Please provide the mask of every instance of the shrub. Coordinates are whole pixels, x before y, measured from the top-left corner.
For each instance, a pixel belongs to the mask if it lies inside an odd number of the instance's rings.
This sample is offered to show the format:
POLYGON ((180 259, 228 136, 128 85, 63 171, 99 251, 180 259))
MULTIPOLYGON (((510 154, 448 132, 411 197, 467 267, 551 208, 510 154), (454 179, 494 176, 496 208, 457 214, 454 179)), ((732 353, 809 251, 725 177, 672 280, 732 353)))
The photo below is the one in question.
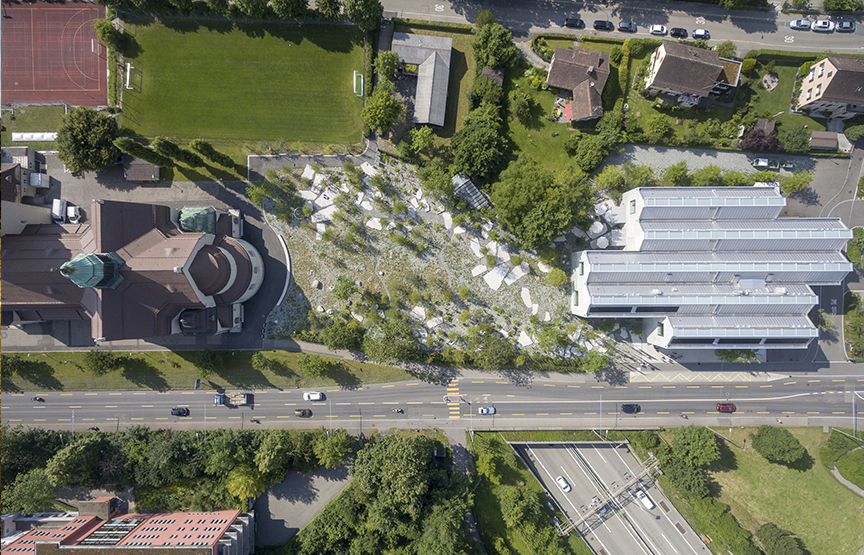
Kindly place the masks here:
POLYGON ((200 156, 189 150, 181 147, 169 140, 162 137, 157 137, 152 144, 153 148, 159 153, 191 167, 202 167, 204 163, 200 156))
POLYGON ((485 102, 494 105, 500 105, 503 97, 503 90, 494 80, 487 78, 477 78, 474 82, 468 96, 472 109, 475 108, 485 102))
POLYGON ((767 460, 778 463, 791 464, 801 459, 805 455, 806 450, 795 437, 787 429, 773 426, 762 425, 758 428, 756 433, 751 435, 752 447, 767 460))
POLYGON ((614 45, 610 53, 610 60, 613 65, 619 66, 622 59, 624 55, 624 51, 620 45, 614 45))
POLYGON ((756 60, 752 58, 745 58, 742 63, 741 70, 744 75, 749 75, 754 68, 756 63, 756 60))
POLYGON ((855 142, 863 137, 864 137, 864 125, 855 125, 857 126, 852 126, 846 129, 844 133, 851 142, 855 142))
POLYGON ((298 366, 302 374, 307 377, 318 377, 318 378, 327 376, 333 365, 333 363, 327 358, 315 355, 305 354, 301 354, 297 359, 298 366))
POLYGON ((230 156, 218 151, 208 142, 202 139, 195 139, 190 144, 191 148, 210 160, 222 166, 230 168, 234 166, 234 162, 230 156))
POLYGON ((566 285, 569 281, 566 273, 562 270, 558 268, 554 268, 547 276, 547 282, 551 285, 556 287, 560 287, 566 285))

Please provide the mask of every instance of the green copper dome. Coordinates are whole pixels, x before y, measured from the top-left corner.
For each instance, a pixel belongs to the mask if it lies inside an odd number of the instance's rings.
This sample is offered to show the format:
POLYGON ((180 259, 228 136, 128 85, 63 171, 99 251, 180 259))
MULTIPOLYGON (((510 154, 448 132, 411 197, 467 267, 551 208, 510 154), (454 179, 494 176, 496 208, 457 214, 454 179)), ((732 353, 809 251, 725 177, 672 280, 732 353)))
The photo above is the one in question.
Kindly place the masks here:
POLYGON ((214 208, 210 207, 185 207, 180 210, 179 223, 180 229, 185 232, 202 232, 211 234, 215 234, 216 226, 216 213, 214 208))
POLYGON ((125 262, 115 253, 80 253, 71 260, 63 264, 59 270, 60 274, 71 280, 80 288, 88 287, 114 289, 122 282, 123 278, 120 274, 120 268, 125 262))

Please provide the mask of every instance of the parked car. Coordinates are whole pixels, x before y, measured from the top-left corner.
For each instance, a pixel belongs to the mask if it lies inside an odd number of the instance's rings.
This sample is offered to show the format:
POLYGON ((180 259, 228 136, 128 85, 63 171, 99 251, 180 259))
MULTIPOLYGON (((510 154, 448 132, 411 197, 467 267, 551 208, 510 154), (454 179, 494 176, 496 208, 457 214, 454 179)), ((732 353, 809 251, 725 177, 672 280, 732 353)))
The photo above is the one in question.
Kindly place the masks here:
POLYGON ((481 415, 492 415, 496 414, 496 410, 495 407, 480 407, 477 412, 481 415))
POLYGON ((75 224, 80 223, 81 219, 81 214, 80 207, 76 206, 67 206, 67 217, 69 222, 75 224))
POLYGON ((635 414, 641 412, 641 408, 640 405, 633 403, 635 404, 622 404, 621 409, 624 413, 631 414, 635 414))
POLYGON ((654 508, 654 504, 652 500, 641 490, 637 490, 635 495, 639 500, 645 508, 650 510, 654 508))
POLYGON ((710 34, 708 30, 702 29, 697 29, 693 31, 692 36, 693 39, 701 39, 706 40, 710 39, 710 34))
POLYGON ((568 18, 564 20, 564 26, 570 28, 584 28, 585 24, 583 20, 576 18, 568 18))
POLYGON ((733 413, 736 411, 736 407, 734 403, 719 403, 715 406, 717 411, 723 413, 733 413))
MULTIPOLYGON (((650 34, 654 35, 663 36, 667 35, 667 28, 663 25, 652 25, 650 28, 650 34)), ((686 37, 686 31, 684 35, 686 37)))
POLYGON ((635 33, 637 30, 637 24, 630 22, 619 22, 618 27, 618 31, 622 32, 626 32, 635 33))
POLYGON ((308 401, 320 401, 324 400, 324 395, 320 392, 303 392, 303 400, 308 401))
POLYGON ((563 476, 558 476, 556 479, 556 483, 558 484, 562 491, 566 493, 571 491, 572 488, 563 476))
POLYGON ((806 20, 794 20, 790 22, 790 28, 794 30, 810 30, 811 21, 804 19, 806 20))
POLYGON ((302 417, 311 417, 313 414, 311 410, 309 409, 295 409, 294 412, 295 416, 302 417))
POLYGON ((842 21, 837 23, 835 28, 836 32, 847 32, 851 33, 857 31, 857 26, 854 22, 846 21, 842 21))
POLYGON ((834 22, 827 20, 817 20, 812 26, 812 31, 823 32, 830 32, 834 31, 835 27, 834 22))
POLYGON ((183 417, 189 416, 190 412, 188 408, 184 407, 176 407, 171 409, 171 412, 172 416, 176 416, 183 417))
POLYGON ((680 38, 687 38, 689 34, 687 29, 681 28, 671 28, 669 32, 671 37, 680 38))
POLYGON ((599 20, 593 22, 593 26, 595 30, 604 30, 611 31, 615 29, 614 24, 610 21, 599 20))

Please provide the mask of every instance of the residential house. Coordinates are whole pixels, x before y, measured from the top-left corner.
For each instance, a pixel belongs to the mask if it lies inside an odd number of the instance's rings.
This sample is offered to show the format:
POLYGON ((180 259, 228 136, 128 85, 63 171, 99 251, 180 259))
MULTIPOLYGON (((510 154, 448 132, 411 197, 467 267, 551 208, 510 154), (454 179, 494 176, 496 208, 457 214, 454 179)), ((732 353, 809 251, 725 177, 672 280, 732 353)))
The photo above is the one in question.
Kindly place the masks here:
POLYGON ((85 224, 25 224, 18 234, 3 236, 1 306, 3 325, 19 325, 57 320, 90 320, 92 337, 97 341, 150 338, 175 334, 192 335, 211 335, 242 330, 243 304, 256 294, 264 278, 264 262, 255 248, 243 239, 243 222, 239 212, 217 210, 211 207, 186 207, 179 209, 158 205, 95 200, 89 210, 89 222, 85 224))
POLYGON ((569 90, 573 96, 573 101, 564 106, 566 115, 570 121, 585 121, 601 117, 603 113, 601 97, 610 73, 610 63, 609 54, 581 48, 575 45, 572 49, 557 47, 553 55, 547 78, 547 86, 569 90))
POLYGON ((398 54, 402 63, 403 74, 417 75, 416 94, 414 104, 413 123, 418 124, 428 124, 442 127, 445 121, 451 61, 452 39, 448 37, 439 37, 395 32, 393 36, 391 50, 398 54))
POLYGON ((823 60, 814 63, 809 72, 802 80, 800 93, 797 100, 797 109, 809 112, 809 116, 833 119, 848 119, 864 113, 864 59, 850 56, 829 55, 823 60))
POLYGON ((36 157, 36 153, 27 147, 9 147, 0 150, 0 175, 2 175, 2 200, 10 202, 41 205, 45 202, 44 198, 50 185, 49 177, 40 171, 45 167, 36 157))
POLYGON ((671 41, 664 41, 652 55, 649 62, 646 90, 653 95, 661 94, 674 98, 681 107, 691 107, 697 105, 702 99, 727 93, 735 89, 739 84, 741 72, 741 62, 720 58, 716 52, 671 41))
POLYGON ((661 187, 632 189, 623 195, 622 206, 625 210, 624 250, 586 250, 573 254, 571 313, 588 318, 641 318, 648 343, 660 348, 679 349, 804 349, 820 334, 807 315, 820 302, 813 286, 841 285, 853 266, 842 252, 852 233, 839 218, 779 218, 787 203, 776 187, 661 187))

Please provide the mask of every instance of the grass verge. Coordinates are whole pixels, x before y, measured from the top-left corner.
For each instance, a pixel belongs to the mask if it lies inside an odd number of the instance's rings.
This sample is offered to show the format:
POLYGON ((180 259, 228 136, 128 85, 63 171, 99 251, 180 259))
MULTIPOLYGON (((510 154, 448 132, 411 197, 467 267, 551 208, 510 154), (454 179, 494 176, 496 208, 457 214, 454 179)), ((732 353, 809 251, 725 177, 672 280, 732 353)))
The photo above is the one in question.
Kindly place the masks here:
MULTIPOLYGON (((84 370, 83 363, 85 352, 23 353, 18 355, 25 361, 24 370, 12 376, 3 376, 2 391, 73 390, 191 389, 202 374, 198 364, 203 351, 145 351, 116 354, 129 356, 118 370, 98 376, 84 370)), ((251 365, 252 351, 225 351, 221 368, 202 380, 202 387, 217 388, 296 388, 326 386, 348 386, 413 379, 412 374, 400 369, 352 361, 344 361, 324 378, 306 378, 300 372, 297 360, 301 354, 282 351, 261 351, 271 363, 268 370, 256 370, 251 365)))
MULTIPOLYGON (((491 432, 479 432, 474 434, 472 449, 475 461, 487 450, 494 451, 501 464, 499 468, 502 477, 500 485, 496 485, 483 476, 475 490, 475 510, 477 514, 479 531, 488 552, 502 553, 499 546, 508 548, 512 554, 534 553, 531 543, 519 527, 510 527, 505 524, 502 514, 502 499, 507 491, 514 488, 521 488, 537 494, 546 499, 545 491, 530 472, 515 455, 510 447, 498 438, 498 434, 491 432)), ((577 533, 571 533, 563 543, 565 553, 576 555, 590 555, 591 550, 577 533)), ((554 515, 564 522, 564 516, 558 511, 551 511, 544 505, 542 509, 542 520, 550 523, 554 515)))
POLYGON ((842 476, 860 488, 864 489, 864 450, 859 449, 848 453, 839 458, 836 464, 838 470, 842 476))
POLYGON ((864 361, 864 306, 861 301, 861 293, 846 292, 844 299, 844 338, 847 355, 852 362, 860 362, 864 361))
POLYGON ((135 67, 131 80, 132 90, 124 91, 122 124, 128 134, 150 137, 164 136, 182 139, 293 140, 336 143, 354 143, 360 140, 362 99, 355 96, 351 83, 353 71, 364 71, 363 36, 355 27, 309 24, 215 22, 211 21, 130 19, 124 26, 131 43, 126 50, 125 60, 135 67))
POLYGON ((847 256, 856 268, 864 268, 864 228, 853 228, 853 238, 848 241, 846 251, 847 256))
MULTIPOLYGON (((724 442, 731 454, 709 472, 720 488, 719 501, 728 505, 739 523, 754 534, 763 523, 772 522, 780 527, 791 531, 799 537, 812 555, 832 555, 840 553, 856 553, 864 543, 864 529, 861 525, 860 516, 864 510, 864 500, 835 480, 828 468, 815 462, 811 457, 819 453, 829 437, 818 428, 788 428, 807 450, 806 463, 793 468, 768 462, 748 444, 744 447, 724 442), (830 515, 831 526, 826 526, 826 515, 830 515)), ((748 438, 755 428, 734 431, 736 442, 748 438)))
POLYGON ((60 121, 65 112, 64 106, 19 106, 14 108, 14 114, 6 109, 2 113, 2 132, 0 132, 0 142, 4 147, 25 146, 35 150, 57 150, 56 142, 22 142, 12 143, 11 138, 11 132, 56 132, 59 127, 60 121))
MULTIPOLYGON (((555 442, 559 441, 563 442, 582 441, 604 441, 591 430, 525 430, 523 431, 503 431, 499 433, 507 442, 525 442, 529 441, 538 442, 555 442)), ((609 434, 609 440, 617 440, 624 439, 623 434, 612 430, 609 434)))

